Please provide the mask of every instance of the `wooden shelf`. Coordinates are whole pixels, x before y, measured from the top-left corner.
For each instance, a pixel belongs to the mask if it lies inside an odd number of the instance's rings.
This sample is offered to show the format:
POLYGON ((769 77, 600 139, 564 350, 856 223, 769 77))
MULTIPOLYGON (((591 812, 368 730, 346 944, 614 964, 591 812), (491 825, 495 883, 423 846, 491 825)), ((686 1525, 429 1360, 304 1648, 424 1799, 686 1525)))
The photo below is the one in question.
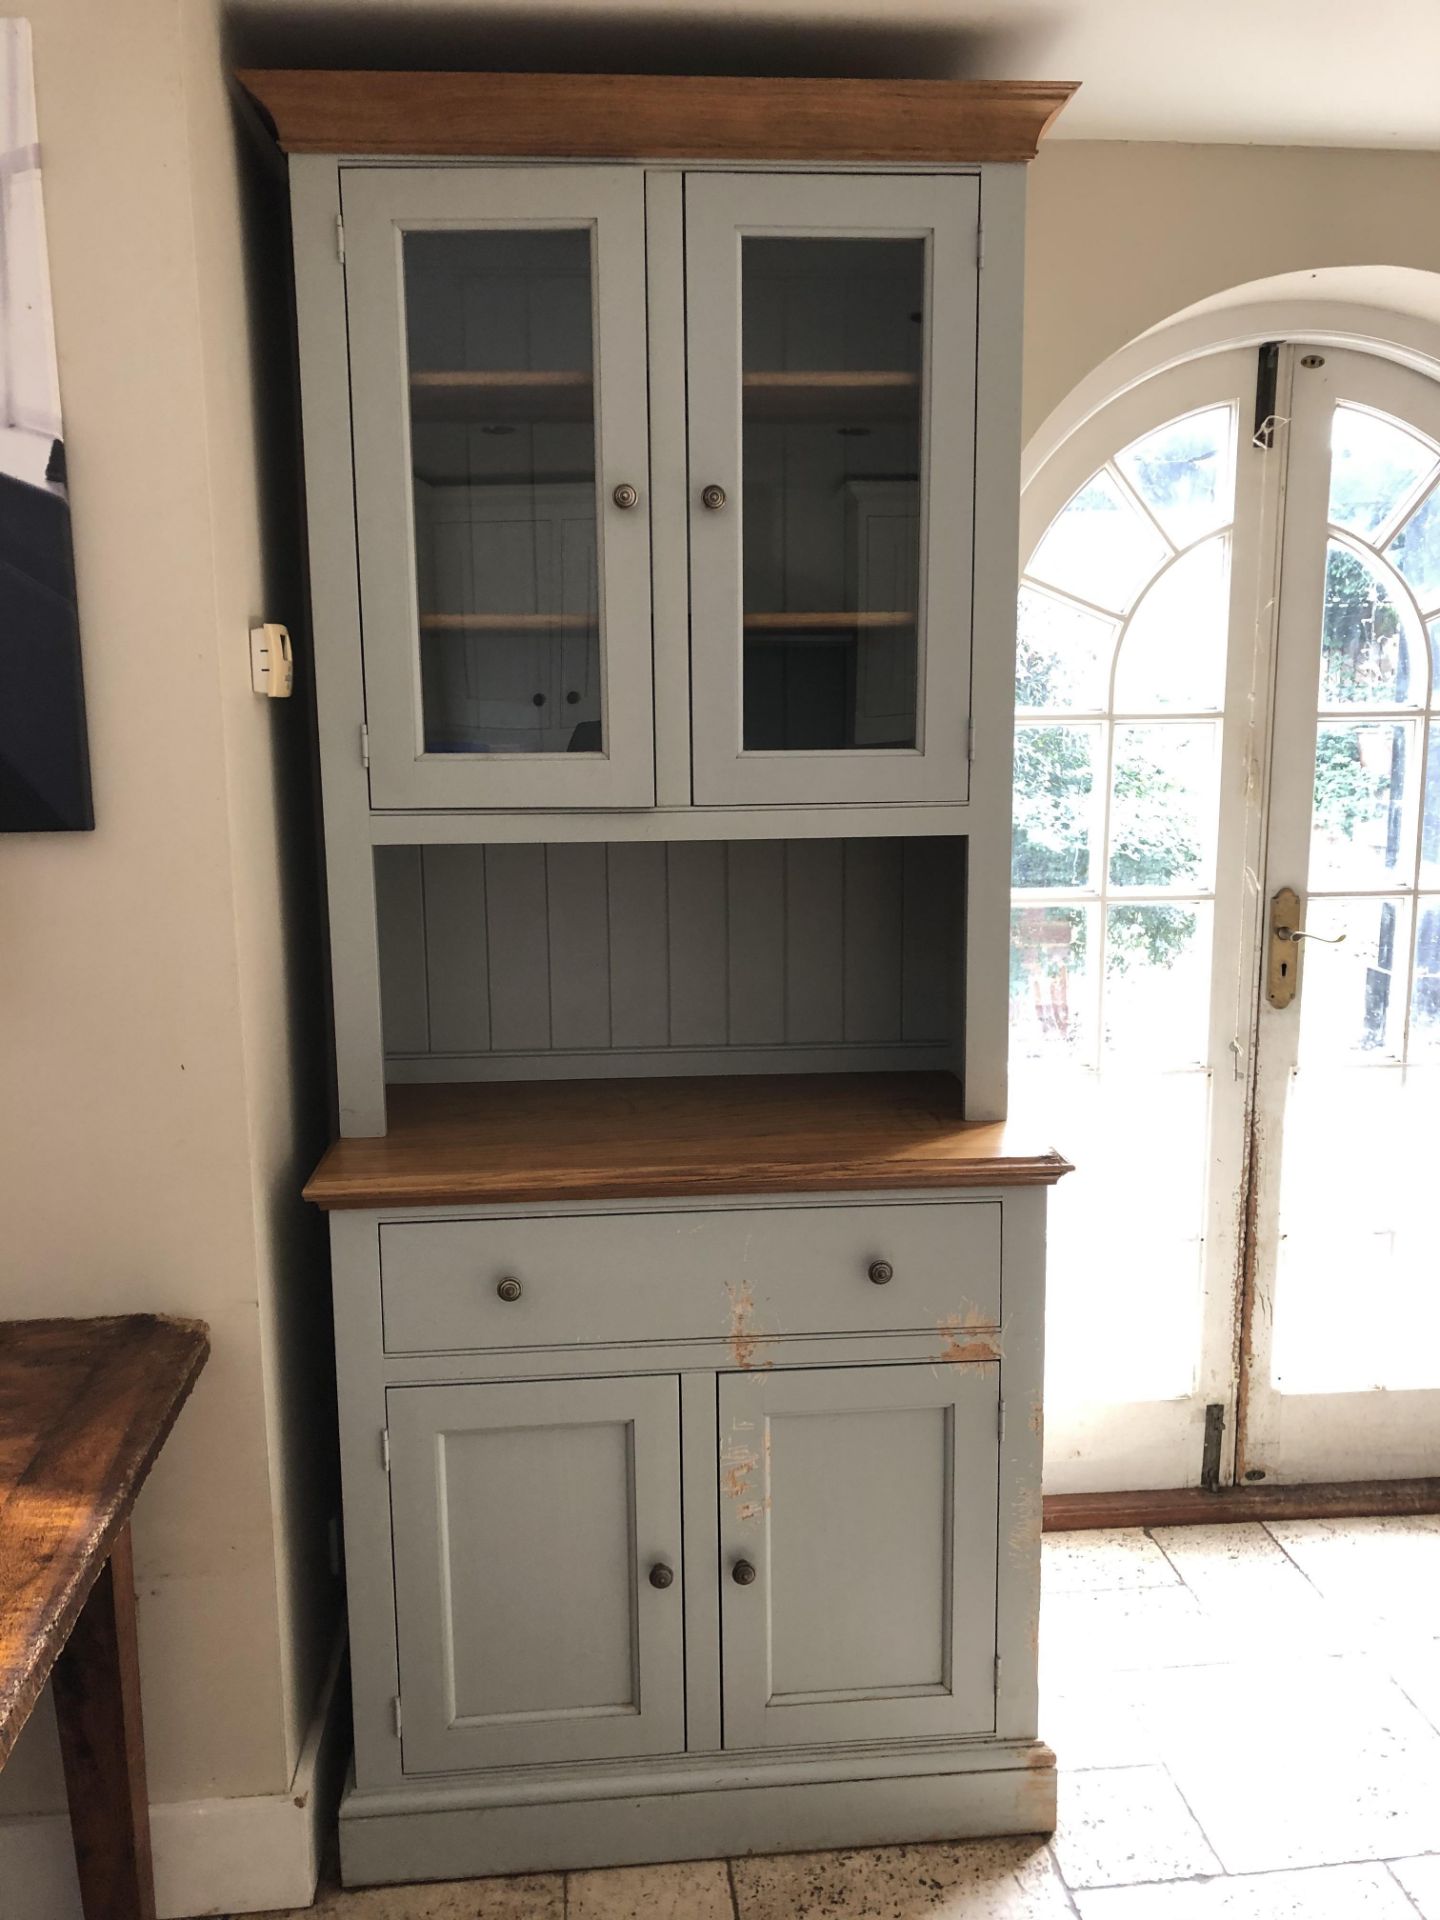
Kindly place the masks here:
POLYGON ((412 418, 422 422, 464 423, 589 422, 593 416, 593 384, 590 372, 583 370, 514 370, 510 371, 423 371, 410 376, 412 418))
POLYGON ((915 628, 918 616, 911 611, 840 611, 748 613, 742 617, 746 645, 753 646, 827 643, 839 637, 891 634, 915 628))
POLYGON ((885 419, 918 421, 920 383, 918 374, 900 371, 853 371, 823 372, 755 372, 743 374, 742 383, 745 417, 760 422, 831 423, 885 419))
POLYGON ((307 1199, 327 1209, 684 1196, 1050 1185, 1071 1169, 1059 1154, 1023 1137, 1013 1125, 966 1123, 958 1081, 939 1072, 405 1085, 388 1089, 390 1134, 380 1139, 342 1139, 330 1149, 304 1191, 307 1199))
POLYGON ((494 633, 565 632, 598 631, 598 620, 587 615, 575 614, 474 612, 457 614, 423 613, 418 617, 421 633, 490 632, 494 633))

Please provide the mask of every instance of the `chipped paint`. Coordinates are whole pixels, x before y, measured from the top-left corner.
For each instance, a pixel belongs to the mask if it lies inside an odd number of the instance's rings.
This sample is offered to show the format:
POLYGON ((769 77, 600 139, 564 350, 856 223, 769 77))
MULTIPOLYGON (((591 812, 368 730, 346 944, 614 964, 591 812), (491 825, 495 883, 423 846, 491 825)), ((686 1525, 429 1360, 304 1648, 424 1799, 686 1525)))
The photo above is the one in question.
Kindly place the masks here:
POLYGON ((979 1338, 971 1337, 972 1324, 969 1317, 953 1314, 940 1319, 936 1327, 942 1339, 938 1359, 946 1364, 982 1361, 998 1361, 1003 1357, 997 1337, 979 1338))
MULTIPOLYGON (((733 1436, 722 1444, 720 1455, 720 1480, 722 1495, 738 1504, 738 1520, 743 1522, 762 1519, 770 1510, 769 1494, 757 1495, 752 1487, 752 1479, 761 1464, 761 1456, 755 1449, 733 1436)), ((771 1439, 767 1424, 763 1444, 765 1467, 764 1484, 768 1485, 771 1439)))
POLYGON ((768 1366, 773 1363, 766 1361, 757 1363, 757 1353, 762 1343, 752 1326, 755 1307, 753 1289, 749 1281, 745 1280, 737 1284, 727 1283, 726 1291, 730 1302, 730 1318, 729 1341, 735 1365, 742 1370, 750 1370, 758 1364, 768 1366))
POLYGON ((1035 1554, 1042 1523, 1041 1493, 1038 1486, 1029 1486, 1018 1491, 1014 1503, 1014 1521, 1007 1544, 1013 1555, 1028 1558, 1035 1554))

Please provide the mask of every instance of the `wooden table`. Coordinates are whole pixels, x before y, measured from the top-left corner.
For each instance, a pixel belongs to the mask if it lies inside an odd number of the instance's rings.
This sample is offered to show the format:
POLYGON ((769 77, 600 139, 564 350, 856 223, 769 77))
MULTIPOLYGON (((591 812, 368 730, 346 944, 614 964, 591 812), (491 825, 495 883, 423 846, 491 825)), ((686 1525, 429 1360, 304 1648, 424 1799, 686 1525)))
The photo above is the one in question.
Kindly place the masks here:
POLYGON ((204 1324, 146 1315, 89 1319, 0 1322, 0 1767, 4 1764, 51 1673, 85 1920, 154 1920, 155 1910, 139 1689, 130 1518, 135 1499, 209 1353, 204 1324))

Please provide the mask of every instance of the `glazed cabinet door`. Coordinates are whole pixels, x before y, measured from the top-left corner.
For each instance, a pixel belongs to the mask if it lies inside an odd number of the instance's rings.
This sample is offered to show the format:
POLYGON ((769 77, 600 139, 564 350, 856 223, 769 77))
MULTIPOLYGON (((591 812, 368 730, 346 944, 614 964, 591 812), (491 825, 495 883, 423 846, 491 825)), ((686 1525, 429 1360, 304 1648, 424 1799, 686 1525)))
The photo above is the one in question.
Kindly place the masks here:
POLYGON ((382 808, 643 806, 653 804, 644 177, 630 169, 352 169, 342 174, 358 543, 372 806, 382 808))
POLYGON ((406 1773, 662 1753, 684 1749, 684 1723, 678 1381, 672 1375, 640 1378, 391 1388, 388 1396, 403 1763, 406 1773))
POLYGON ((719 1385, 724 1746, 728 1749, 988 1733, 995 1725, 999 1366, 978 1362, 726 1374, 719 1385))
POLYGON ((695 798, 698 803, 954 802, 967 800, 978 268, 979 182, 972 176, 687 175, 685 197, 695 798))

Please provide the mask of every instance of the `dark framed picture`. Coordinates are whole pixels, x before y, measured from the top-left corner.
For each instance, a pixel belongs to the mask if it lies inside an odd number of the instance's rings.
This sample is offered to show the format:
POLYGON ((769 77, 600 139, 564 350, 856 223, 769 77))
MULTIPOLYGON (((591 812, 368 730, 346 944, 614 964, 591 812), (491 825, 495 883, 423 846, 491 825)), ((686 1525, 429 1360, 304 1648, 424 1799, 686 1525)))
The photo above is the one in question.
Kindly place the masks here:
POLYGON ((0 833, 87 830, 93 821, 71 528, 47 255, 29 23, 19 19, 0 19, 0 833))

